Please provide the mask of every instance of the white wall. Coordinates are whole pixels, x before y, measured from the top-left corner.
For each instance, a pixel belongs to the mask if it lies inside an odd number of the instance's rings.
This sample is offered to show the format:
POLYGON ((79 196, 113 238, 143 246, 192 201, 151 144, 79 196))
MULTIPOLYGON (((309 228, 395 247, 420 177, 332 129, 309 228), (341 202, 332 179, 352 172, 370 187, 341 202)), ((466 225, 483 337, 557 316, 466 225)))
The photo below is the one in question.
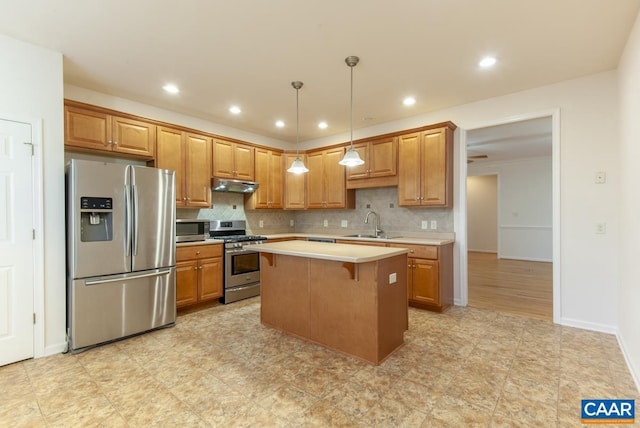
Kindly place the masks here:
POLYGON ((637 266, 640 253, 640 225, 637 220, 640 212, 640 200, 638 189, 640 182, 640 169, 638 165, 640 157, 640 96, 640 14, 628 40, 619 68, 620 84, 620 172, 620 230, 625 231, 621 235, 619 251, 620 284, 618 304, 619 312, 618 325, 620 342, 625 350, 636 381, 636 386, 640 389, 640 311, 640 272, 637 266))
MULTIPOLYGON (((558 321, 564 324, 611 332, 615 331, 618 320, 618 228, 617 219, 619 196, 618 154, 619 146, 617 73, 611 71, 582 78, 469 104, 354 131, 354 139, 358 139, 450 120, 463 129, 474 129, 537 113, 560 108, 560 192, 561 196, 560 219, 560 303, 558 321), (596 171, 607 171, 607 185, 596 185, 593 179, 596 171), (599 222, 607 222, 607 234, 595 235, 595 224, 599 222)), ((324 139, 305 142, 304 147, 309 148, 346 141, 345 134, 324 139)), ((460 285, 457 281, 454 294, 457 299, 461 294, 460 285)))
MULTIPOLYGON (((499 177, 499 218, 498 233, 499 238, 498 251, 498 257, 503 258, 552 262, 552 162, 550 157, 515 160, 507 162, 482 163, 472 164, 468 166, 468 175, 472 176, 480 174, 497 173, 499 177)), ((472 230, 469 226, 469 248, 471 249, 472 230)), ((467 207, 469 225, 471 222, 471 207, 467 207)), ((468 187, 467 192, 471 191, 468 187)))
POLYGON ((494 174, 487 175, 467 176, 467 214, 468 236, 468 251, 474 251, 498 253, 498 176, 494 174))
POLYGON ((179 125, 197 130, 250 142, 255 144, 284 149, 291 149, 292 145, 286 142, 223 125, 148 105, 129 100, 108 95, 72 85, 64 84, 64 98, 99 106, 172 124, 179 125))
POLYGON ((35 354, 39 356, 61 352, 65 345, 65 264, 63 138, 63 110, 62 106, 63 94, 62 55, 58 53, 38 47, 0 35, 0 55, 3 65, 0 69, 0 117, 26 121, 42 120, 42 141, 44 208, 44 288, 36 284, 36 300, 44 302, 44 327, 41 323, 35 328, 43 334, 36 334, 35 354))

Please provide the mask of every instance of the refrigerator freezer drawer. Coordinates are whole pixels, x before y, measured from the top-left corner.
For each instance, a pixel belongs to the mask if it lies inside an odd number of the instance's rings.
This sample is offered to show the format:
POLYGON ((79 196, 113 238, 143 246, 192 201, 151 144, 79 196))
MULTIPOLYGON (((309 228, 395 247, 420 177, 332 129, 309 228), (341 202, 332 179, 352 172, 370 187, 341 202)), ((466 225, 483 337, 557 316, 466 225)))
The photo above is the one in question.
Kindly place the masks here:
POLYGON ((68 307, 69 345, 70 351, 77 351, 83 348, 107 342, 175 323, 176 315, 175 280, 175 267, 171 267, 133 273, 73 280, 69 290, 68 307))

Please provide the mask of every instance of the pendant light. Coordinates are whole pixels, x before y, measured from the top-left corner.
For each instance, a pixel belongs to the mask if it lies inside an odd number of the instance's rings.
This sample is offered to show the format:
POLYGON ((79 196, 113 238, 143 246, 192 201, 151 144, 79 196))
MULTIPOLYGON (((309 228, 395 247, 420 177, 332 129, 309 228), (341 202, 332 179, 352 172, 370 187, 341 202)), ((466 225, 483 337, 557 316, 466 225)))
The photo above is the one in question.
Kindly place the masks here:
POLYGON ((298 93, 299 89, 303 86, 303 82, 299 81, 295 81, 291 83, 293 87, 296 91, 296 159, 292 163, 290 167, 287 171, 296 174, 300 174, 308 172, 308 170, 299 156, 299 108, 298 93))
POLYGON ((356 166, 364 164, 364 162, 360 157, 357 151, 353 147, 353 69, 358 63, 360 59, 356 56, 348 56, 345 60, 346 64, 350 67, 351 71, 351 80, 350 103, 350 147, 345 154, 343 158, 339 163, 340 164, 349 167, 356 166))

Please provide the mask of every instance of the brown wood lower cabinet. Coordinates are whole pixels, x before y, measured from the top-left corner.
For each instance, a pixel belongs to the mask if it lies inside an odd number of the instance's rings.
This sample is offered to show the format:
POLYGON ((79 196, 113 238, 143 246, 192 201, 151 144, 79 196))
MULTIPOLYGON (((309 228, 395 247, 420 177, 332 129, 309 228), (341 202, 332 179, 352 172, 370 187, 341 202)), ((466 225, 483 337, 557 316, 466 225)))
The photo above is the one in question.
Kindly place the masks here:
POLYGON ((408 260, 408 297, 410 306, 440 312, 444 311, 453 304, 453 243, 439 246, 417 245, 394 243, 390 247, 401 247, 410 249, 408 260))
POLYGON ((206 245, 193 245, 176 247, 176 298, 177 308, 182 308, 216 299, 223 296, 223 277, 222 244, 210 244, 206 245))

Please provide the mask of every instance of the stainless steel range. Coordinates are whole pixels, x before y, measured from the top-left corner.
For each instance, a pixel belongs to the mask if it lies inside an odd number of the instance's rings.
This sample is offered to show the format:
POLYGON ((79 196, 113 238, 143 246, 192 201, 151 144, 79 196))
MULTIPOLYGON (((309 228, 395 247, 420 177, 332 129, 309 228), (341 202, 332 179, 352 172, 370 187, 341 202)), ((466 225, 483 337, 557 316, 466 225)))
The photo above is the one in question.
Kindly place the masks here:
POLYGON ((242 220, 227 221, 213 220, 210 224, 210 237, 224 240, 224 268, 225 274, 223 303, 230 303, 247 298, 260 295, 260 256, 258 252, 251 250, 251 245, 263 243, 268 238, 257 235, 246 235, 246 221, 242 220))

